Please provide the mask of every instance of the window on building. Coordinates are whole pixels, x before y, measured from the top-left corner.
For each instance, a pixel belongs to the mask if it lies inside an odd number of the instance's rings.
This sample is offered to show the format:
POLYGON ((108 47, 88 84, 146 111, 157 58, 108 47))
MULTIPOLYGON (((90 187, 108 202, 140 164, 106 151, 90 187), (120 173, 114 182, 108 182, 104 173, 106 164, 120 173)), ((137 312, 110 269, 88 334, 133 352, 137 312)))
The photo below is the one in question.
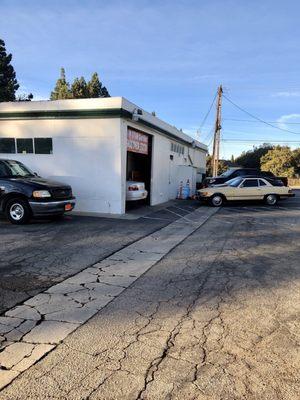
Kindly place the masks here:
POLYGON ((27 139, 17 139, 17 153, 26 154, 34 153, 33 152, 33 139, 29 139, 25 138, 27 139))
POLYGON ((171 142, 171 151, 176 153, 178 154, 182 154, 183 156, 184 152, 184 146, 177 143, 175 143, 171 142))
POLYGON ((0 138, 0 153, 5 153, 9 154, 16 153, 15 139, 13 138, 0 138))
POLYGON ((38 154, 53 154, 53 145, 52 138, 34 138, 34 143, 35 153, 38 154))

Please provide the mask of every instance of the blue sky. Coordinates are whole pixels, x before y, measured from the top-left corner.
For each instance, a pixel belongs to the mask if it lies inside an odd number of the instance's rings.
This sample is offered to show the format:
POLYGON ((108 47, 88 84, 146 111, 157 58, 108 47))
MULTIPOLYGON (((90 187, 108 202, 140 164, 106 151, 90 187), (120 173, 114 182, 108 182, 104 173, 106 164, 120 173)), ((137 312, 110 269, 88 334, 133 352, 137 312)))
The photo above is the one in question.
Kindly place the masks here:
MULTIPOLYGON (((291 146, 300 146, 300 2, 296 0, 281 1, 277 0, 203 0, 193 1, 173 0, 157 1, 129 0, 125 1, 25 0, 0 0, 0 36, 6 43, 7 50, 13 53, 13 63, 23 92, 32 92, 36 99, 47 99, 59 74, 60 67, 64 66, 69 80, 82 75, 87 78, 96 70, 113 96, 124 96, 149 111, 155 110, 159 117, 195 136, 208 109, 219 84, 223 84, 225 95, 243 108, 267 121, 275 121, 277 126, 299 133, 299 135, 291 134, 254 122, 232 121, 228 119, 251 119, 224 99, 221 156, 228 157, 249 149, 260 140, 289 142, 299 140, 291 146), (231 140, 253 140, 253 142, 236 142, 231 140)), ((210 143, 215 108, 200 131, 200 140, 210 143)))

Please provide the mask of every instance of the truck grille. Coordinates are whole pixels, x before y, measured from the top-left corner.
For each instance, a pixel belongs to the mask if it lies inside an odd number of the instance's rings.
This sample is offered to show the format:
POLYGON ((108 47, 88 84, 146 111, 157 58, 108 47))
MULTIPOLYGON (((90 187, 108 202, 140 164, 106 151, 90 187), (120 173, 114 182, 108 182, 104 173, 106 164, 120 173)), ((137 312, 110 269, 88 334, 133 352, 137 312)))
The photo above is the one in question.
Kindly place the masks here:
POLYGON ((72 197, 72 190, 67 188, 65 189, 61 188, 63 189, 55 189, 51 190, 51 193, 53 198, 58 200, 69 199, 72 197))

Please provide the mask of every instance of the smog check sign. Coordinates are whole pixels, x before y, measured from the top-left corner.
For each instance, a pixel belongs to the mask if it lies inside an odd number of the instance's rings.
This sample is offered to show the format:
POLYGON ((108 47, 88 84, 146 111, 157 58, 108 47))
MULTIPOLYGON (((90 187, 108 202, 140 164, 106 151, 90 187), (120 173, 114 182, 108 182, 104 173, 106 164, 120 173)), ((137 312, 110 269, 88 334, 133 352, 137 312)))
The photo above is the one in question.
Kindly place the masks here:
POLYGON ((147 135, 140 132, 131 128, 128 128, 127 133, 127 150, 133 152, 148 155, 148 137, 147 135))

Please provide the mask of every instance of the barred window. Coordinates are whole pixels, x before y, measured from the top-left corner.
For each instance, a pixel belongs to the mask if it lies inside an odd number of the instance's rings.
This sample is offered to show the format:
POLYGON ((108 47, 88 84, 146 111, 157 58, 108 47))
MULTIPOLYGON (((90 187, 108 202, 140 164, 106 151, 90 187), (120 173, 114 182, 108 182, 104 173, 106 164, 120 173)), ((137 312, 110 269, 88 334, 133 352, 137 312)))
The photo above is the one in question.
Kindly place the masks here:
POLYGON ((179 154, 184 155, 184 150, 185 150, 184 146, 177 143, 171 142, 171 151, 179 154))

